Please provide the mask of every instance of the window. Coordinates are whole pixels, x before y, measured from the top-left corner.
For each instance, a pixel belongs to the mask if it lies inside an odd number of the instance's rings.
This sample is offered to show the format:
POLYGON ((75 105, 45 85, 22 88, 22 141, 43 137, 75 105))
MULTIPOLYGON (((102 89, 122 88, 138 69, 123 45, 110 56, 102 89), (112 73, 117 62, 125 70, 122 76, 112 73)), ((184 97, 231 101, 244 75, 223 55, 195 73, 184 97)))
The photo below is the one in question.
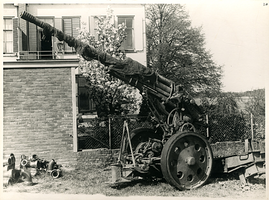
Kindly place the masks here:
POLYGON ((3 53, 12 53, 13 51, 13 23, 12 18, 4 18, 3 21, 3 53))
POLYGON ((92 113, 96 111, 95 105, 93 101, 90 97, 88 91, 89 90, 86 86, 86 81, 85 77, 77 76, 78 93, 78 109, 79 113, 84 113, 82 114, 88 113, 92 113))
MULTIPOLYGON (((79 35, 80 21, 80 17, 63 17, 63 32, 68 35, 73 36, 75 38, 79 35)), ((75 49, 70 47, 69 47, 67 43, 64 43, 64 49, 66 53, 75 52, 75 49)))
POLYGON ((118 19, 118 24, 122 24, 123 23, 125 24, 127 28, 126 29, 127 36, 125 40, 122 45, 122 47, 126 50, 133 50, 134 48, 134 43, 133 39, 134 33, 133 21, 134 17, 132 16, 119 16, 118 19))
MULTIPOLYGON (((127 28, 126 29, 127 36, 125 40, 122 45, 122 47, 126 50, 134 50, 134 32, 133 21, 134 17, 132 16, 118 16, 117 21, 118 19, 117 24, 125 23, 123 24, 125 24, 127 28)), ((96 40, 98 38, 97 31, 98 17, 106 17, 102 15, 98 16, 91 16, 90 19, 90 33, 95 36, 96 40)), ((112 21, 114 21, 114 18, 112 18, 112 21)))

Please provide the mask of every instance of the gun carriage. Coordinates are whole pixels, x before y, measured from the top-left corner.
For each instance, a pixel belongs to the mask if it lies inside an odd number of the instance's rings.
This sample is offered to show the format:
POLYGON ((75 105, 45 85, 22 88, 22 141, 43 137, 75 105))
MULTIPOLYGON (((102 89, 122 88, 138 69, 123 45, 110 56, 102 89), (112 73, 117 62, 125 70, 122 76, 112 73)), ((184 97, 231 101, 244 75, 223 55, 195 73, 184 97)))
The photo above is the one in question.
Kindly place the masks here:
POLYGON ((204 184, 209 177, 212 169, 213 157, 211 148, 206 138, 199 132, 200 128, 206 126, 203 114, 194 101, 181 85, 177 85, 172 81, 162 76, 155 71, 129 58, 122 60, 113 57, 64 33, 48 24, 41 21, 27 12, 22 12, 21 18, 42 28, 45 35, 57 37, 59 41, 65 41, 70 47, 74 47, 79 54, 86 60, 97 60, 109 68, 108 73, 113 76, 138 89, 146 101, 151 113, 153 119, 156 125, 156 129, 144 128, 138 128, 129 132, 127 125, 126 130, 127 134, 123 134, 119 156, 118 163, 112 167, 112 182, 117 183, 123 181, 136 179, 139 177, 163 177, 171 185, 181 190, 196 188, 204 184))

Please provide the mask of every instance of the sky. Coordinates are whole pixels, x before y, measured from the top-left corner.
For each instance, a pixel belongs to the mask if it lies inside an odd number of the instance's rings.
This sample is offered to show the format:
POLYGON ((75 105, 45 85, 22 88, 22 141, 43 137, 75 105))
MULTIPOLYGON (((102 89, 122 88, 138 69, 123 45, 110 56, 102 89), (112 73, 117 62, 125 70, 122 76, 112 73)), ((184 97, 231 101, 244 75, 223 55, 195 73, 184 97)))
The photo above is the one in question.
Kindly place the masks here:
POLYGON ((185 5, 186 11, 188 11, 192 22, 192 26, 197 27, 202 26, 202 32, 205 35, 206 47, 211 53, 215 62, 219 65, 222 65, 223 73, 222 81, 223 85, 223 91, 240 92, 256 89, 263 88, 267 85, 266 76, 268 76, 269 66, 269 1, 246 1, 203 1, 186 3, 185 5))

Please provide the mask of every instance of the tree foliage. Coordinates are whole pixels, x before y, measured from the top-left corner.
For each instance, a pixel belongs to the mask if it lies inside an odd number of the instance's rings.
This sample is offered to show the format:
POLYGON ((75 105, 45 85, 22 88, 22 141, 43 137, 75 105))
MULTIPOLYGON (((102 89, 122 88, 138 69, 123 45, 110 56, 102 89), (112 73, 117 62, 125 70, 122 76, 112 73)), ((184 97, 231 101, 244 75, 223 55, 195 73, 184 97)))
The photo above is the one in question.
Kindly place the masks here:
POLYGON ((265 116, 265 89, 257 89, 259 90, 254 90, 250 92, 245 92, 248 94, 249 100, 247 103, 246 108, 245 108, 248 113, 251 113, 256 116, 265 116))
POLYGON ((218 66, 212 59, 212 55, 205 48, 205 40, 204 36, 201 32, 203 28, 195 28, 191 26, 191 22, 187 13, 182 5, 178 4, 150 4, 146 6, 146 14, 147 52, 147 58, 148 66, 153 68, 166 77, 172 80, 177 84, 183 85, 186 90, 193 94, 203 93, 213 91, 219 91, 221 84, 220 80, 222 71, 221 70, 221 66, 218 66))
MULTIPOLYGON (((138 110, 141 102, 141 98, 138 94, 138 91, 134 88, 125 84, 120 80, 112 77, 108 75, 108 67, 103 65, 98 61, 94 60, 88 61, 80 56, 79 59, 79 68, 83 76, 87 79, 88 93, 95 103, 97 111, 99 117, 114 114, 118 115, 123 114, 133 113, 138 110)), ((81 29, 78 40, 79 39, 88 44, 93 46, 98 49, 103 51, 110 55, 119 59, 124 59, 126 53, 121 49, 121 45, 124 40, 126 36, 125 28, 126 29, 125 24, 119 24, 115 27, 113 19, 113 11, 108 7, 107 14, 105 17, 97 17, 97 33, 98 37, 97 39, 86 30, 85 27, 81 29)))
POLYGON ((231 93, 217 92, 219 93, 215 93, 215 96, 201 98, 201 105, 203 109, 205 112, 206 113, 210 115, 217 115, 226 116, 231 115, 240 114, 238 103, 235 96, 231 93))

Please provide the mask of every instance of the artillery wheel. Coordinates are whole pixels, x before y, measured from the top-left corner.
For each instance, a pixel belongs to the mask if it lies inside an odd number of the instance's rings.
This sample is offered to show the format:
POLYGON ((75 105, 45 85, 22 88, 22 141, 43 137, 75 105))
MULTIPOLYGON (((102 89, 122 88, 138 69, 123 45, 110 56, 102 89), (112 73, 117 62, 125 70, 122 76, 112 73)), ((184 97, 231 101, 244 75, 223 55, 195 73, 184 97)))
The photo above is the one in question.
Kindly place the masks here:
POLYGON ((180 132, 171 136, 165 144, 161 156, 161 168, 163 176, 169 184, 181 190, 191 189, 196 188, 202 185, 206 182, 210 175, 212 168, 213 160, 213 156, 211 148, 207 140, 202 136, 196 133, 192 132, 186 132, 182 133, 180 132))

